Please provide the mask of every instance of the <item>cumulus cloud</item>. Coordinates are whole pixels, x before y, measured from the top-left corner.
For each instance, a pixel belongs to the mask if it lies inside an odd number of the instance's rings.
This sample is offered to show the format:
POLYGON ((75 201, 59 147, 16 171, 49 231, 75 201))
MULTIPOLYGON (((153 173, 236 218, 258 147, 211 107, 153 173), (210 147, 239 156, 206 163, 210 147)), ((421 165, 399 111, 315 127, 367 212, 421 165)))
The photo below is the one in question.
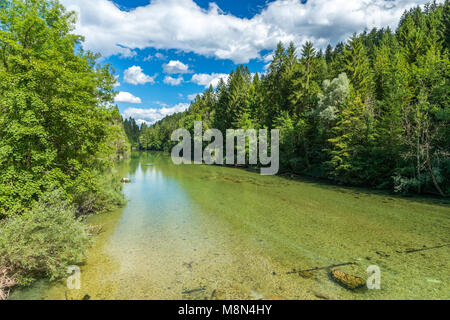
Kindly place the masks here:
POLYGON ((166 76, 163 81, 166 84, 173 86, 177 86, 181 84, 184 80, 182 76, 177 77, 179 78, 174 78, 170 76, 166 76))
POLYGON ((173 60, 168 63, 163 65, 163 69, 165 73, 170 74, 181 74, 190 73, 188 65, 185 64, 177 60, 173 60))
POLYGON ((154 108, 145 109, 143 108, 129 108, 124 111, 122 115, 125 119, 131 117, 140 121, 137 123, 142 123, 153 124, 157 122, 170 115, 177 113, 186 111, 190 105, 186 103, 180 103, 172 107, 154 108))
POLYGON ((229 76, 228 74, 217 73, 213 73, 211 74, 194 74, 191 80, 191 82, 195 83, 199 85, 204 86, 207 88, 211 85, 216 88, 222 78, 225 82, 226 82, 229 76))
POLYGON ((395 27, 404 10, 428 2, 428 0, 399 0, 395 1, 377 0, 310 0, 306 2, 301 0, 276 0, 269 3, 257 14, 250 19, 237 17, 230 14, 224 14, 216 4, 212 3, 207 11, 200 7, 192 0, 153 0, 148 4, 128 11, 122 10, 110 0, 62 0, 63 5, 78 12, 80 17, 75 32, 86 37, 85 47, 106 56, 117 55, 131 55, 130 50, 147 48, 164 49, 174 49, 220 59, 229 59, 237 63, 245 63, 254 58, 261 58, 260 53, 264 50, 273 50, 279 41, 286 42, 292 41, 298 46, 308 40, 314 42, 316 46, 323 47, 330 42, 334 44, 347 38, 354 32, 375 27, 395 27))
POLYGON ((157 75, 152 76, 152 77, 145 74, 140 66, 133 66, 124 71, 124 81, 127 83, 135 85, 143 85, 147 83, 155 83, 155 79, 157 75))
POLYGON ((115 102, 127 103, 134 104, 138 104, 142 103, 142 100, 138 97, 137 97, 132 94, 128 92, 120 92, 116 95, 115 100, 115 102))

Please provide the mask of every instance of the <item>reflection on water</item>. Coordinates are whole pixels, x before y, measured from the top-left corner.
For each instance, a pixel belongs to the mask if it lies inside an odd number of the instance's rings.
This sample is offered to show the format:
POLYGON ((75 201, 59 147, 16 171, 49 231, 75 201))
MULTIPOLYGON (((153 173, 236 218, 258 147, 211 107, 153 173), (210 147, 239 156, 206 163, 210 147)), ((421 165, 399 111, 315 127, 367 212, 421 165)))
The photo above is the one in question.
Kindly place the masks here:
POLYGON ((132 159, 123 162, 119 167, 122 175, 131 178, 132 183, 125 185, 124 192, 129 201, 126 207, 113 213, 89 217, 89 223, 104 225, 105 232, 98 236, 86 263, 82 268, 82 287, 80 291, 67 291, 63 282, 50 284, 41 282, 29 289, 15 291, 12 299, 81 299, 87 295, 92 299, 254 299, 279 297, 289 299, 450 299, 450 249, 446 247, 405 254, 408 249, 417 249, 450 243, 450 210, 449 205, 427 201, 415 201, 352 189, 264 176, 242 170, 212 166, 174 166, 167 155, 159 153, 134 153, 132 159), (365 270, 371 265, 378 265, 382 272, 382 290, 351 292, 330 281, 327 269, 301 275, 287 275, 292 269, 308 269, 353 261, 355 265, 341 267, 343 271, 366 278, 365 270))

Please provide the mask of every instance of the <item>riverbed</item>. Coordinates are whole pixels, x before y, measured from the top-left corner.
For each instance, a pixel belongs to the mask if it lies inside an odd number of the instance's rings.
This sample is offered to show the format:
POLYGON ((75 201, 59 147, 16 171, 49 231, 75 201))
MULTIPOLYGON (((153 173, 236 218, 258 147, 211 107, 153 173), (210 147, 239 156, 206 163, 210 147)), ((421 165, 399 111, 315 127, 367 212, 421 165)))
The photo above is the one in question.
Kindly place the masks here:
POLYGON ((81 266, 81 290, 68 290, 63 280, 55 283, 41 281, 30 288, 17 290, 12 294, 11 299, 364 299, 450 299, 450 248, 445 245, 450 243, 450 204, 441 199, 407 198, 366 190, 336 186, 316 181, 290 179, 274 176, 264 176, 241 169, 201 165, 173 165, 169 156, 162 153, 133 153, 131 159, 123 160, 118 166, 121 176, 130 178, 132 183, 124 185, 124 193, 129 202, 126 206, 111 213, 88 217, 88 223, 103 226, 103 232, 96 237, 85 264, 81 266), (381 289, 351 291, 330 280, 328 269, 298 274, 288 272, 345 263, 354 264, 340 267, 342 271, 364 278, 370 276, 365 272, 369 266, 378 266, 381 271, 381 289))

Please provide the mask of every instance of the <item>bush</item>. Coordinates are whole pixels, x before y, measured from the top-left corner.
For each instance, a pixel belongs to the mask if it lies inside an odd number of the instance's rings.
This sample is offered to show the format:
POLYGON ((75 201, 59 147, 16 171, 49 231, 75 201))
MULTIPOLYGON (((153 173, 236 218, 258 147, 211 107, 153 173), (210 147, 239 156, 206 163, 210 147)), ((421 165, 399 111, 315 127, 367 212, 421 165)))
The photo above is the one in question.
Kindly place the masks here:
POLYGON ((101 174, 95 171, 84 170, 75 183, 73 189, 69 192, 74 196, 72 201, 76 208, 78 216, 108 211, 116 207, 125 205, 124 197, 122 193, 122 185, 120 182, 120 177, 111 171, 106 174, 101 174))
POLYGON ((58 191, 45 196, 28 211, 22 214, 10 217, 0 222, 0 265, 12 270, 19 285, 26 285, 41 277, 46 277, 52 280, 63 277, 69 265, 82 263, 86 251, 90 243, 87 227, 79 220, 75 218, 75 209, 62 200, 58 191))

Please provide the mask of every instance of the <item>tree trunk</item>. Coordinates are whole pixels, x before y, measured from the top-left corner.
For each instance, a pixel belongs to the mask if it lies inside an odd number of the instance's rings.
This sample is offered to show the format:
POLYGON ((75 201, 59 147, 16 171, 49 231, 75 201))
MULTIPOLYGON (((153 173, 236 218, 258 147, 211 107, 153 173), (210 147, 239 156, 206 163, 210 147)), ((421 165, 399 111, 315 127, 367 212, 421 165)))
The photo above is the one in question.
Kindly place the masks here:
POLYGON ((427 161, 427 166, 431 177, 434 185, 435 187, 442 197, 446 197, 445 193, 442 190, 438 184, 438 183, 435 176, 434 175, 431 160, 429 151, 429 147, 428 145, 426 149, 427 161))
POLYGON ((420 165, 420 139, 418 135, 417 142, 417 170, 418 188, 418 194, 421 194, 421 182, 420 165))

